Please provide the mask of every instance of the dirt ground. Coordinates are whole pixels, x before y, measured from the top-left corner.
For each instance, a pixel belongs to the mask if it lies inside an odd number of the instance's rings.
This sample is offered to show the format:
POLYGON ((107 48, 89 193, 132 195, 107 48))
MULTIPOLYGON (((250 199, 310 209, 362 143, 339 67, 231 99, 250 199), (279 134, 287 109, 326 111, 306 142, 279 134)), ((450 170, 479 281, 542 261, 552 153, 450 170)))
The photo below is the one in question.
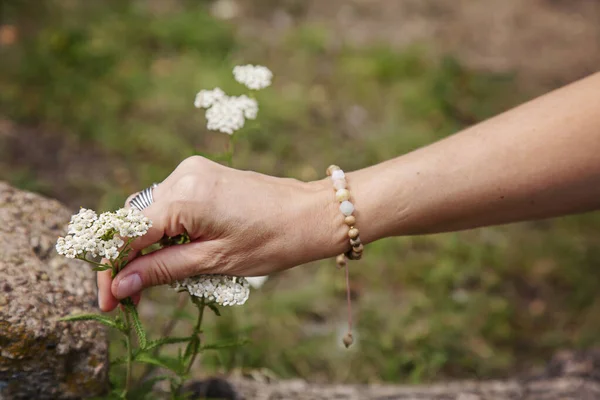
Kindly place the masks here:
POLYGON ((516 72, 526 87, 541 90, 572 81, 598 70, 600 63, 600 1, 596 0, 326 0, 289 1, 267 0, 255 0, 247 2, 240 1, 244 6, 240 15, 248 33, 273 38, 281 37, 275 33, 293 24, 311 23, 333 28, 340 40, 358 44, 387 43, 399 48, 416 43, 426 44, 436 52, 454 54, 470 67, 499 72, 516 72))

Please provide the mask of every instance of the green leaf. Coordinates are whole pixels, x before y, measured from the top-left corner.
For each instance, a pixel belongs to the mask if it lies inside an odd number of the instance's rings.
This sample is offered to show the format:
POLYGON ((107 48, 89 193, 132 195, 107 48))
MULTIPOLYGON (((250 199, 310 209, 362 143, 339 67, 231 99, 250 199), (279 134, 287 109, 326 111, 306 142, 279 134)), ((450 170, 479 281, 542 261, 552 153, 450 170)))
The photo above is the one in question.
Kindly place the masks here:
POLYGON ((250 341, 247 339, 242 339, 233 341, 226 342, 213 344, 205 345, 201 347, 201 350, 214 350, 226 348, 236 347, 241 346, 248 343, 250 341))
POLYGON ((100 323, 106 326, 116 329, 121 330, 120 326, 110 317, 98 314, 79 314, 77 315, 73 315, 64 317, 59 319, 59 321, 95 321, 100 323))
POLYGON ((146 351, 148 351, 164 345, 172 344, 189 342, 191 338, 189 337, 166 337, 160 339, 148 342, 146 347, 145 348, 146 351))
POLYGON ((107 266, 97 266, 93 268, 92 267, 92 271, 103 271, 111 269, 111 267, 107 266))
POLYGON ((145 349, 147 344, 147 336, 140 319, 136 307, 130 299, 126 299, 126 300, 122 302, 129 312, 132 317, 133 326, 135 331, 138 338, 139 346, 143 349, 145 349))
POLYGON ((215 315, 220 316, 221 316, 220 310, 218 308, 214 303, 207 304, 207 306, 213 311, 215 315))
POLYGON ((135 360, 142 363, 153 365, 173 371, 177 374, 181 374, 183 369, 181 364, 178 359, 164 356, 155 356, 146 352, 141 352, 135 356, 135 360))

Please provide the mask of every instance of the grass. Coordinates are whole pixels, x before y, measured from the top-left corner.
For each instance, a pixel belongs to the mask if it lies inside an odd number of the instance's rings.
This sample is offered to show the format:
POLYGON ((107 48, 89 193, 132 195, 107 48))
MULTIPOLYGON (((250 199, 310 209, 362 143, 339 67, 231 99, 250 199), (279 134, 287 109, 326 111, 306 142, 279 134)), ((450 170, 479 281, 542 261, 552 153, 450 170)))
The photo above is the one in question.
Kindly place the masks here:
MULTIPOLYGON (((46 131, 73 154, 95 153, 89 165, 74 157, 72 165, 48 177, 6 146, 0 148, 0 179, 68 201, 70 205, 106 209, 118 208, 129 193, 163 178, 194 149, 219 152, 225 145, 224 137, 205 130, 205 120, 192 104, 196 90, 218 86, 232 92, 239 91, 230 74, 237 62, 266 64, 276 73, 273 87, 260 93, 259 123, 245 128, 235 160, 236 167, 305 180, 317 179, 332 160, 350 170, 403 154, 511 107, 534 94, 521 92, 513 77, 469 70, 451 57, 433 58, 426 43, 395 52, 383 43, 362 47, 332 41, 336 33, 324 26, 303 22, 273 43, 245 37, 233 25, 212 18, 206 11, 208 2, 174 1, 169 11, 156 12, 142 2, 128 1, 81 2, 47 1, 32 9, 30 1, 9 1, 0 6, 3 23, 18 26, 19 40, 0 49, 0 108, 4 116, 19 125, 46 131), (81 168, 95 169, 103 177, 91 182, 72 177, 81 168), (52 191, 62 181, 65 191, 52 191)), ((600 258, 599 215, 589 215, 439 235, 386 239, 369 246, 367 258, 351 270, 358 335, 356 346, 345 352, 339 345, 345 310, 343 276, 328 260, 277 274, 252 296, 244 309, 228 309, 221 318, 208 317, 207 341, 249 337, 252 343, 237 349, 208 353, 201 359, 206 372, 267 368, 282 377, 301 377, 315 381, 419 382, 452 378, 490 378, 514 374, 544 362, 557 348, 598 345, 600 276, 596 270, 600 258)), ((141 310, 159 326, 175 305, 175 295, 162 288, 152 290, 141 310)))

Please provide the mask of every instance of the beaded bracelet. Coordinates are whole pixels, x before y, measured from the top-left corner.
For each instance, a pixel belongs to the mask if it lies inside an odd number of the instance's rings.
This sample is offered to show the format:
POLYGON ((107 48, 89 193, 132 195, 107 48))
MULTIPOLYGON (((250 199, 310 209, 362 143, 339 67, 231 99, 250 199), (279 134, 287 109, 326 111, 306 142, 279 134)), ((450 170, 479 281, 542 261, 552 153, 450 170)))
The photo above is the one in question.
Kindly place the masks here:
POLYGON ((355 227, 356 219, 354 215, 355 207, 350 201, 350 193, 347 188, 347 184, 344 173, 337 165, 332 165, 327 168, 327 175, 331 177, 335 193, 335 198, 340 204, 339 209, 345 217, 344 222, 349 228, 348 233, 350 248, 346 253, 338 255, 335 261, 340 269, 346 265, 346 258, 352 260, 361 260, 364 247, 359 236, 359 230, 355 227))
POLYGON ((343 222, 349 227, 348 234, 350 245, 350 250, 343 254, 338 255, 336 259, 336 264, 338 268, 345 268, 346 287, 348 310, 348 331, 343 340, 343 344, 348 348, 353 343, 351 298, 349 280, 349 273, 347 263, 347 259, 354 260, 361 260, 364 248, 359 236, 359 230, 355 227, 356 219, 353 215, 355 209, 354 205, 350 202, 350 192, 348 190, 344 172, 337 165, 332 165, 327 168, 327 175, 332 178, 336 201, 340 202, 339 209, 345 217, 343 222))

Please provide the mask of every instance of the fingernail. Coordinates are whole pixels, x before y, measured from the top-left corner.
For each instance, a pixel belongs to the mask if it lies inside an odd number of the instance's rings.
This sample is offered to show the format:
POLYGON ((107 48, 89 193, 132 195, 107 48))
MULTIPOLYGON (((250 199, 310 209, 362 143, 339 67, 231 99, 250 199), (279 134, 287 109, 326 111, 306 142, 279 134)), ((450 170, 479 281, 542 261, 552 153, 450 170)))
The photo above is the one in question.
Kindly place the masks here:
POLYGON ((98 307, 102 310, 104 309, 103 306, 102 292, 99 289, 98 292, 98 307))
POLYGON ((142 289, 142 282, 140 276, 137 274, 132 274, 119 281, 116 292, 116 297, 120 298, 124 298, 132 295, 138 292, 142 289))

